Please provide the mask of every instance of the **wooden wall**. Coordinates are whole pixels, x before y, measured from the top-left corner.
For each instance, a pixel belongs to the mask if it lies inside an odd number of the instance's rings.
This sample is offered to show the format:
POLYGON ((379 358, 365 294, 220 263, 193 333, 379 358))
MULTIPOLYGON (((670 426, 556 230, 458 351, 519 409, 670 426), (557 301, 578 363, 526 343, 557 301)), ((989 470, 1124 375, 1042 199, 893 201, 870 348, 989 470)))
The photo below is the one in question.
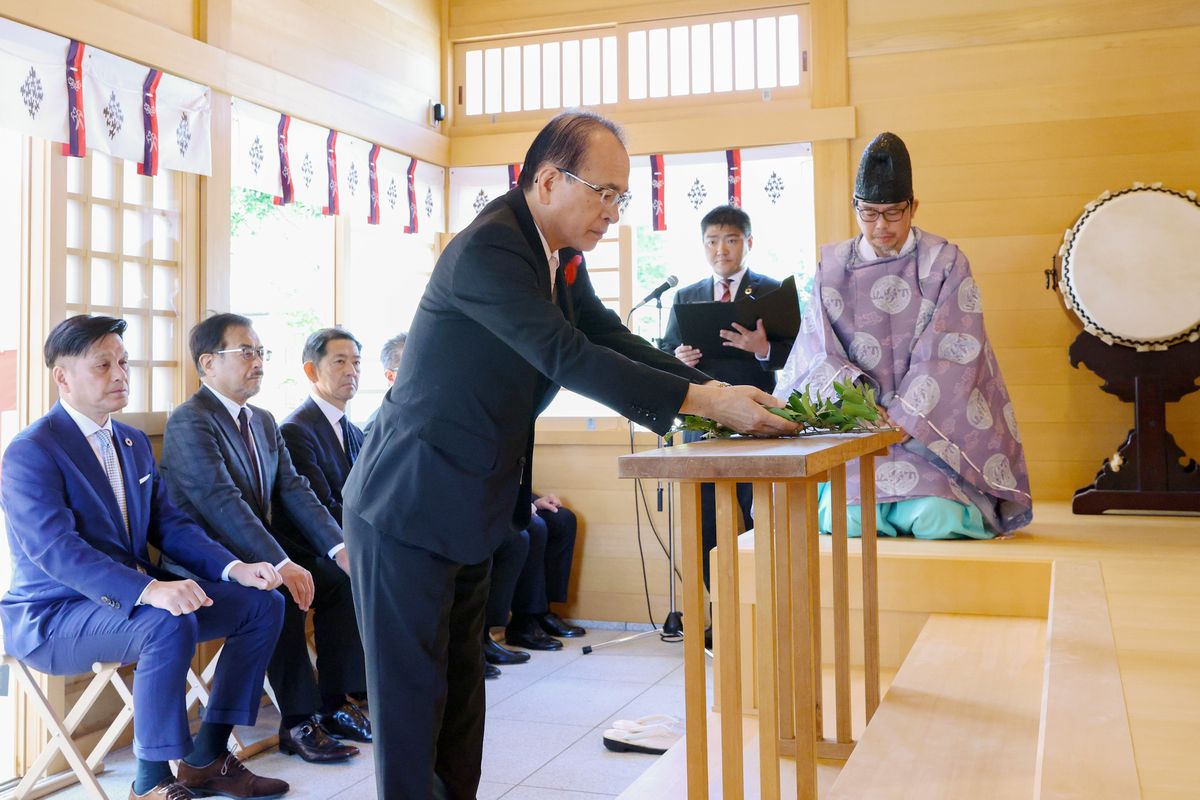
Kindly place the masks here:
MULTIPOLYGON (((850 0, 847 37, 851 103, 857 111, 859 136, 850 147, 853 162, 874 133, 891 129, 907 141, 915 167, 915 191, 921 201, 916 223, 959 244, 970 259, 982 290, 987 327, 1012 393, 1037 499, 1061 499, 1091 480, 1103 459, 1115 451, 1132 425, 1131 407, 1098 390, 1101 381, 1087 369, 1071 369, 1066 351, 1081 327, 1053 291, 1045 291, 1043 273, 1084 204, 1106 190, 1156 180, 1178 189, 1200 189, 1200 85, 1185 77, 1200 71, 1200 4, 1186 0, 1153 2, 1010 0, 891 2, 887 0, 850 0)), ((1169 408, 1169 427, 1187 452, 1200 458, 1200 394, 1169 408)))

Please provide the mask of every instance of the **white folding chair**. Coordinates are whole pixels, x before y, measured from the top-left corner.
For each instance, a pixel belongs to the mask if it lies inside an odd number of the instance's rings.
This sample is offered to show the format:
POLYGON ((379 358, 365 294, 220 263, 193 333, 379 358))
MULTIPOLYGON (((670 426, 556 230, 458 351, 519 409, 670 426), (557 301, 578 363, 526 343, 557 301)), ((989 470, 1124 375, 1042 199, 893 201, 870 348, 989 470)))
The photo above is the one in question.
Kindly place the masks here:
POLYGON ((33 670, 17 659, 4 653, 0 641, 0 664, 8 668, 52 735, 14 789, 0 795, 0 800, 31 800, 45 796, 77 782, 83 786, 86 796, 95 800, 109 800, 95 776, 104 771, 103 760, 133 718, 133 697, 118 671, 122 664, 112 662, 94 663, 92 669, 95 675, 65 717, 60 716, 41 689, 33 670), (86 759, 73 740, 72 735, 105 690, 111 684, 123 701, 122 710, 115 716, 86 759), (71 769, 51 776, 43 775, 60 752, 71 769))

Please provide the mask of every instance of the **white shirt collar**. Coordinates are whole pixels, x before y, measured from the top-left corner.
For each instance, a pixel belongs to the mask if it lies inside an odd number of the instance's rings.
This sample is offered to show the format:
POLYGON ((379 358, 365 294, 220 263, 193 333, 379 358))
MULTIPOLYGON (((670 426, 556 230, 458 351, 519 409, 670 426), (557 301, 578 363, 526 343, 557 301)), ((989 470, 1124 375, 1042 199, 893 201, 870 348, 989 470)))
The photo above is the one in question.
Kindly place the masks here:
MULTIPOLYGON (((858 244, 858 253, 861 260, 867 262, 878 260, 885 258, 878 255, 873 247, 868 241, 866 236, 860 234, 858 244)), ((898 256, 906 254, 915 248, 916 240, 915 227, 911 227, 904 244, 897 255, 898 256)))
MULTIPOLYGON (((748 270, 748 266, 744 266, 732 275, 728 276, 731 281, 731 292, 735 292, 748 270)), ((718 287, 720 282, 725 279, 715 273, 712 275, 714 288, 718 287)))
POLYGON ((77 425, 85 438, 90 438, 100 430, 107 430, 112 434, 113 430, 111 416, 109 416, 104 425, 99 425, 93 420, 81 412, 74 408, 64 399, 60 398, 59 402, 67 413, 77 425))
POLYGON ((548 264, 553 268, 556 255, 551 249, 547 240, 540 229, 535 222, 535 228, 538 234, 546 256, 548 264))
POLYGON ((340 423, 341 419, 346 413, 321 397, 315 392, 311 392, 310 396, 313 401, 332 425, 340 430, 340 423))
POLYGON ((213 394, 227 410, 236 422, 239 416, 239 412, 244 408, 246 412, 248 421, 253 415, 253 409, 247 405, 241 405, 223 395, 208 384, 202 384, 202 386, 213 394))

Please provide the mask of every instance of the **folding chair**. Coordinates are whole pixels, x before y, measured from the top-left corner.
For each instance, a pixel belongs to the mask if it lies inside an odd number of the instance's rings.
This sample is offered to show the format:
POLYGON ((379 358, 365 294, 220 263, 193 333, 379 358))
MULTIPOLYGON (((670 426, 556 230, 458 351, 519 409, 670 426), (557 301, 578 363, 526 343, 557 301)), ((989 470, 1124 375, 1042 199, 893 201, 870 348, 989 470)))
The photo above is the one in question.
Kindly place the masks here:
MULTIPOLYGON (((194 670, 189 669, 187 676, 188 691, 186 697, 187 710, 189 714, 198 702, 201 706, 208 706, 210 695, 210 688, 218 662, 223 651, 223 644, 198 676, 194 670)), ((251 743, 245 743, 234 728, 229 739, 228 748, 230 752, 238 755, 239 759, 245 760, 278 744, 278 735, 272 735, 251 743)), ((268 681, 264 679, 264 689, 275 708, 279 708, 274 692, 268 681)))
POLYGON ((133 697, 118 671, 122 664, 112 662, 94 663, 92 669, 95 674, 70 711, 63 718, 57 713, 39 686, 33 670, 17 659, 4 653, 0 642, 0 666, 7 667, 50 731, 52 735, 12 792, 0 794, 0 800, 31 800, 45 796, 77 782, 83 785, 86 796, 95 800, 109 800, 95 776, 104 770, 103 760, 133 718, 133 697), (72 738, 73 734, 108 685, 114 687, 124 704, 85 760, 72 738), (52 776, 42 777, 58 753, 63 754, 71 769, 52 776))

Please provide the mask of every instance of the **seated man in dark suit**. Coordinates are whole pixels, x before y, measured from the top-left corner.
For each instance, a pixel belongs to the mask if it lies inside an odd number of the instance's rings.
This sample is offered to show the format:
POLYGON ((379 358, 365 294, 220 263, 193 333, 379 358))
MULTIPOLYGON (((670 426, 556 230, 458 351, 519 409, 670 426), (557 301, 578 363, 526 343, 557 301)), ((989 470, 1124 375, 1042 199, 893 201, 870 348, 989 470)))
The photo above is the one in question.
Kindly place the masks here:
POLYGON ((529 554, 515 587, 512 602, 512 616, 506 629, 506 642, 511 645, 536 649, 561 649, 562 645, 556 637, 570 638, 584 636, 587 632, 580 626, 569 624, 550 608, 550 602, 561 603, 566 601, 577 530, 575 513, 563 506, 555 494, 534 497, 530 526, 526 530, 530 540, 529 554))
MULTIPOLYGON (((339 328, 324 328, 310 335, 303 350, 304 372, 311 384, 311 396, 281 423, 280 431, 297 472, 308 481, 314 493, 340 526, 342 521, 342 487, 363 442, 364 433, 349 420, 345 406, 357 394, 361 362, 361 344, 348 332, 339 328)), ((326 713, 323 724, 336 730, 347 730, 356 741, 371 741, 370 725, 360 707, 354 714, 342 698, 334 697, 324 704, 328 707, 337 704, 335 711, 326 713)), ((301 526, 283 506, 275 521, 278 534, 284 541, 303 542, 304 537, 301 526)), ((335 641, 324 641, 330 634, 329 625, 317 629, 317 653, 341 646, 341 633, 335 641)), ((360 700, 366 693, 355 693, 360 700)), ((354 645, 360 651, 361 642, 354 645)))
POLYGON ((200 390, 171 414, 164 433, 162 470, 175 502, 217 540, 233 552, 275 564, 292 602, 285 604, 284 623, 267 674, 281 708, 280 751, 320 763, 344 760, 360 752, 355 746, 341 744, 328 734, 364 739, 365 720, 346 694, 365 691, 364 655, 358 634, 348 574, 348 558, 338 524, 296 470, 271 413, 246 404, 260 389, 264 361, 269 357, 247 318, 233 314, 217 314, 194 327, 190 335, 190 353, 203 382, 200 390), (308 607, 315 608, 314 625, 317 631, 319 684, 310 662, 305 634, 308 607), (296 523, 298 537, 285 536, 278 522, 284 511, 296 523))
MULTIPOLYGON (((731 302, 742 296, 759 296, 780 288, 779 281, 749 270, 746 263, 754 243, 749 214, 737 207, 727 205, 714 208, 701 219, 701 230, 705 256, 714 274, 678 290, 674 299, 674 305, 703 302, 731 302)), ((682 340, 676 315, 673 309, 660 347, 687 365, 701 370, 718 380, 735 385, 746 383, 771 393, 775 386, 775 372, 787 361, 794 339, 769 341, 760 319, 754 331, 734 323, 733 329, 720 331, 724 346, 753 353, 756 359, 726 357, 723 353, 704 353, 682 340)), ((705 585, 709 586, 710 552, 716 545, 715 491, 713 483, 703 483, 701 491, 703 574, 705 585)), ((753 527, 751 512, 752 488, 751 483, 737 483, 737 496, 746 529, 753 527)), ((684 433, 683 442, 697 441, 701 434, 684 433)))
POLYGON ((0 486, 13 564, 12 584, 0 603, 6 652, 45 674, 70 675, 89 671, 93 661, 137 663, 133 681, 135 778, 129 797, 174 800, 212 794, 238 798, 275 798, 289 791, 286 782, 254 776, 225 748, 234 725, 253 725, 260 705, 264 673, 280 629, 284 602, 273 590, 281 580, 271 563, 245 563, 210 538, 172 504, 156 468, 147 435, 111 418, 129 403, 128 357, 122 338, 127 323, 110 317, 78 315, 57 325, 45 343, 44 353, 61 401, 14 439, 4 455, 0 486), (200 730, 192 743, 185 700, 186 676, 198 641, 226 639, 200 730), (186 580, 150 562, 150 544, 199 578, 186 580), (169 760, 180 759, 177 778, 171 774, 169 760))
MULTIPOLYGON (((407 340, 407 332, 401 332, 385 342, 381 350, 380 359, 383 366, 385 379, 390 388, 394 383, 407 340)), ((378 407, 370 416, 363 427, 364 433, 369 433, 374 424, 379 412, 378 407)))

